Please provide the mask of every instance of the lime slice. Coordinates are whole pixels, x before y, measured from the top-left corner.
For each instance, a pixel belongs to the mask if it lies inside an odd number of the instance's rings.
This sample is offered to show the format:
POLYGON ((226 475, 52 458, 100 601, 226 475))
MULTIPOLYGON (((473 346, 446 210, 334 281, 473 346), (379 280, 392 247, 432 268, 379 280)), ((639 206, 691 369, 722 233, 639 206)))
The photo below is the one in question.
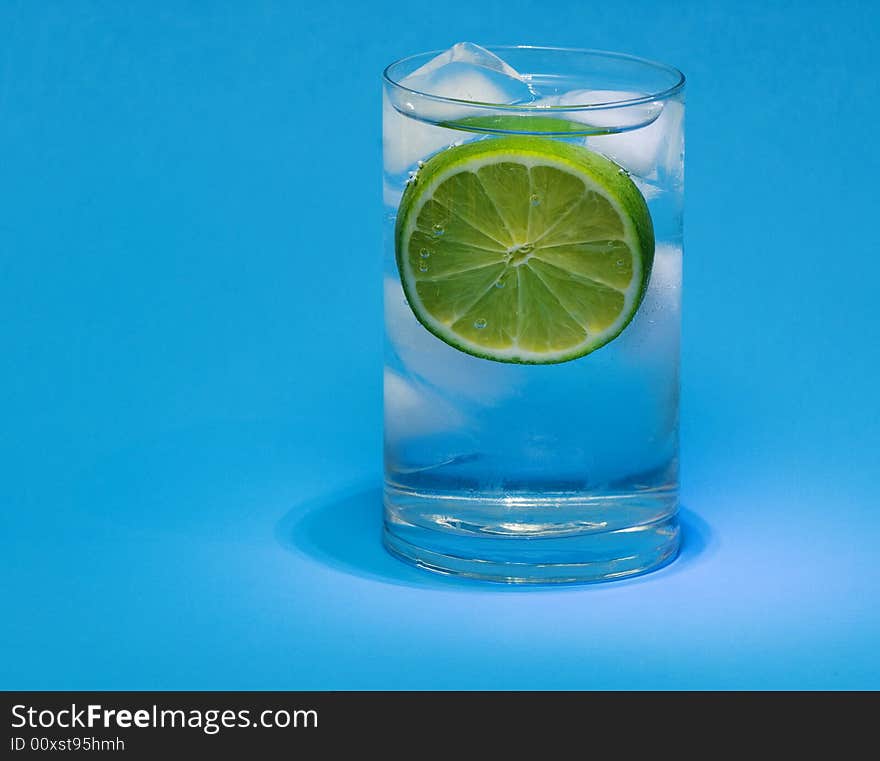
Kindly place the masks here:
POLYGON ((654 249, 653 227, 645 201, 627 174, 610 160, 582 147, 541 137, 516 136, 480 140, 443 151, 426 162, 405 189, 398 213, 396 232, 397 263, 407 300, 417 319, 438 338, 465 352, 494 361, 538 364, 557 363, 583 356, 613 340, 630 322, 642 300, 650 274, 654 249))

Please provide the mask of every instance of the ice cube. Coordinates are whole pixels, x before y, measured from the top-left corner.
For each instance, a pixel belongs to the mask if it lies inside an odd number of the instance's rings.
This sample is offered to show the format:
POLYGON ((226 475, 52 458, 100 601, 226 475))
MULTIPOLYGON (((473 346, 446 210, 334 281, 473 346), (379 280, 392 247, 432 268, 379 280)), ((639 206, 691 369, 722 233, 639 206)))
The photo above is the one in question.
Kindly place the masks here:
POLYGON ((621 356, 637 364, 668 363, 671 357, 677 356, 679 340, 679 315, 681 304, 682 250, 680 246, 663 243, 656 246, 651 276, 645 296, 631 323, 618 338, 622 352, 621 356))
MULTIPOLYGON (((472 43, 462 42, 451 47, 402 79, 399 84, 411 90, 439 97, 491 104, 529 103, 533 97, 527 80, 496 55, 472 43)), ((469 114, 469 107, 424 98, 393 88, 386 88, 383 104, 383 134, 385 170, 393 176, 413 168, 416 162, 465 137, 464 133, 457 134, 418 119, 441 122, 454 120, 469 114)))
MULTIPOLYGON (((628 131, 612 134, 591 136, 586 139, 587 146, 606 155, 632 174, 647 179, 656 179, 659 173, 665 176, 680 174, 680 156, 683 149, 683 106, 679 101, 669 100, 664 103, 654 102, 633 108, 654 109, 654 117, 642 126, 628 131)), ((612 121, 615 117, 615 109, 594 111, 612 121)), ((630 93, 631 97, 637 97, 638 93, 630 93)))
MULTIPOLYGON (((386 93, 383 97, 383 152, 385 173, 392 176, 397 176, 416 167, 418 161, 427 157, 441 149, 449 146, 464 137, 465 133, 456 132, 403 116, 395 109, 386 93)), ((405 179, 405 174, 400 183, 405 179)))
POLYGON ((474 43, 460 42, 438 55, 403 79, 402 84, 407 88, 432 95, 468 101, 495 104, 527 103, 533 99, 532 92, 525 78, 496 55, 474 43))
MULTIPOLYGON (((598 108, 581 111, 560 112, 561 117, 604 129, 628 129, 647 125, 655 121, 661 113, 663 106, 661 102, 652 102, 606 108, 598 108)), ((644 96, 640 93, 631 91, 580 89, 544 97, 533 104, 539 106, 595 106, 603 104, 638 99, 644 96)))
POLYGON ((384 289, 385 316, 389 339, 395 351, 406 369, 435 388, 473 402, 492 404, 515 393, 521 376, 515 365, 507 365, 474 357, 450 346, 432 334, 417 321, 405 298, 403 290, 397 278, 387 276, 385 280, 384 289))
POLYGON ((682 271, 682 250, 680 246, 665 243, 661 243, 656 245, 650 281, 643 305, 647 307, 648 312, 664 309, 679 310, 679 305, 682 271))
MULTIPOLYGON (((608 156, 632 174, 647 179, 657 179, 659 172, 665 176, 676 175, 681 171, 680 155, 683 149, 683 104, 675 100, 654 101, 626 106, 557 113, 558 117, 614 132, 586 137, 586 144, 591 148, 608 156)), ((582 89, 542 98, 533 105, 549 107, 584 105, 616 102, 641 98, 645 94, 633 91, 582 89)))
POLYGON ((464 424, 464 416, 450 404, 434 393, 405 379, 390 369, 384 371, 384 402, 386 435, 392 439, 398 439, 444 432, 457 429, 464 424))
POLYGON ((646 201, 650 201, 660 196, 662 192, 662 188, 653 182, 643 179, 637 175, 632 175, 631 178, 632 179, 646 201))

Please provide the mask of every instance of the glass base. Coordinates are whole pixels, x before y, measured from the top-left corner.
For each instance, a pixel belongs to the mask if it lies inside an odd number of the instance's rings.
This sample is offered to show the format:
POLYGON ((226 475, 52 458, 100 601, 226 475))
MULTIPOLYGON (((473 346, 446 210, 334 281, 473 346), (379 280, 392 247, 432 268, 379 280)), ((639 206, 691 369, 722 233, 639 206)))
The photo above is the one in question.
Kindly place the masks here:
POLYGON ((488 510, 482 500, 477 512, 482 520, 476 522, 472 505, 468 519, 450 520, 451 504, 424 498, 417 512, 411 496, 405 507, 390 501, 386 490, 385 546, 395 556, 418 567, 438 573, 511 584, 546 583, 588 583, 625 578, 655 570, 674 560, 680 547, 680 532, 677 511, 677 494, 653 495, 647 503, 637 499, 641 509, 634 510, 634 500, 607 497, 589 500, 589 507, 566 504, 561 508, 569 521, 547 523, 548 499, 534 505, 517 505, 517 514, 544 515, 542 523, 484 521, 493 510, 488 510), (598 513, 616 516, 641 514, 640 522, 597 521, 598 513), (587 512, 588 520, 572 521, 571 516, 587 512))

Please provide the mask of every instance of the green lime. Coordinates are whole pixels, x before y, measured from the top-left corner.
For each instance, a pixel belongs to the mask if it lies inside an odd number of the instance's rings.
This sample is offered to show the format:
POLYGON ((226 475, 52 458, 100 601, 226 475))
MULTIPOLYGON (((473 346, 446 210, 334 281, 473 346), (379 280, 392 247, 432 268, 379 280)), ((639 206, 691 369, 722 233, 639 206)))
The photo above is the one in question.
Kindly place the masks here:
POLYGON ((516 136, 480 140, 440 152, 423 165, 405 190, 399 207, 396 231, 397 263, 407 300, 417 319, 443 341, 469 354, 502 362, 545 364, 561 362, 586 355, 617 337, 632 319, 644 295, 653 260, 654 239, 651 219, 644 199, 627 174, 609 159, 576 145, 541 137, 516 136))

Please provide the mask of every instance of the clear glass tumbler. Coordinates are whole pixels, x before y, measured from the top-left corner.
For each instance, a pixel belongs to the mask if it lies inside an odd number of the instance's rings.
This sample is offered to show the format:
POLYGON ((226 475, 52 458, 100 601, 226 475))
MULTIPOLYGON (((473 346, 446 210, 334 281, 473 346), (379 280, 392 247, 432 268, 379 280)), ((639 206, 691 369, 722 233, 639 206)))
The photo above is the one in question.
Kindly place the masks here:
POLYGON ((585 582, 624 577, 658 568, 675 557, 679 548, 678 499, 679 363, 684 147, 684 76, 675 68, 635 57, 602 51, 527 47, 480 47, 462 42, 447 51, 418 54, 392 64, 384 71, 385 341, 385 544, 393 554, 432 571, 506 582, 585 582))

